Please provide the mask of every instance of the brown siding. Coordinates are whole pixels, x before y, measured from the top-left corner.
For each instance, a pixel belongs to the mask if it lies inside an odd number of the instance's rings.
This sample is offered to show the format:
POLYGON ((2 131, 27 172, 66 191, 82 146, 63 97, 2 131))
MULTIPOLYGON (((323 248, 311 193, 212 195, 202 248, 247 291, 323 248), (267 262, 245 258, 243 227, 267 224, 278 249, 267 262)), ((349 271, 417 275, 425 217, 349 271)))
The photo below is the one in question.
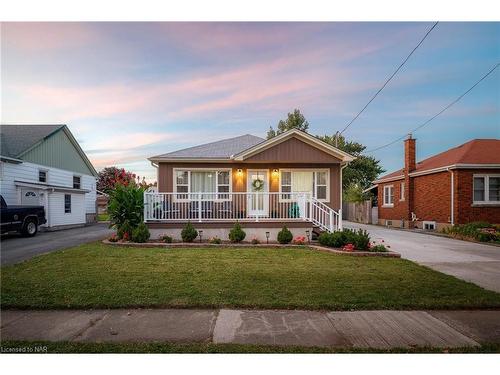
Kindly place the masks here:
POLYGON ((296 138, 291 138, 246 159, 246 161, 259 163, 263 162, 267 163, 275 161, 295 163, 293 162, 308 163, 340 163, 340 160, 296 138))
POLYGON ((280 169, 285 168, 298 169, 302 168, 313 169, 315 168, 320 169, 330 168, 330 201, 329 206, 336 210, 340 209, 340 168, 339 164, 331 164, 327 165, 318 163, 301 164, 295 163, 268 163, 264 166, 257 163, 235 163, 230 162, 226 163, 159 163, 158 184, 159 192, 173 192, 173 168, 180 168, 190 169, 199 168, 232 168, 232 186, 233 192, 246 192, 246 183, 247 169, 257 169, 268 170, 269 174, 269 192, 275 192, 279 191, 279 176, 272 173, 273 169, 280 169), (242 175, 237 173, 237 169, 242 169, 242 175))

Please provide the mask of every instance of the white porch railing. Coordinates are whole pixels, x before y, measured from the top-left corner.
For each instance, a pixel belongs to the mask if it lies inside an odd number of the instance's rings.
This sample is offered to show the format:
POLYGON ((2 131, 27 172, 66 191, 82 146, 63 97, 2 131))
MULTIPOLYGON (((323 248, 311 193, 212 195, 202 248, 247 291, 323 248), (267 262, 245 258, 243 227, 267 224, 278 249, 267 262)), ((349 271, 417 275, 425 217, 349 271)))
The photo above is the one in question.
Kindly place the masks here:
POLYGON ((144 222, 185 222, 189 221, 198 222, 233 221, 256 221, 309 221, 323 230, 330 231, 341 229, 341 211, 337 212, 313 197, 311 193, 248 192, 214 193, 210 192, 204 193, 158 193, 144 192, 144 222))

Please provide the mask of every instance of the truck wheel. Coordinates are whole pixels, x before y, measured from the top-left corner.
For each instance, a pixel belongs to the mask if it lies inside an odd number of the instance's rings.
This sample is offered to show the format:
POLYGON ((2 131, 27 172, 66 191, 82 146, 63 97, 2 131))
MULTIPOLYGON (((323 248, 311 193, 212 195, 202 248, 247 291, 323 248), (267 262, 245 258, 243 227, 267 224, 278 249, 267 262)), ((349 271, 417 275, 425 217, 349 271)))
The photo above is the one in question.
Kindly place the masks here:
POLYGON ((37 234, 38 228, 36 221, 33 219, 27 219, 22 229, 22 233, 24 236, 31 237, 35 236, 37 234))

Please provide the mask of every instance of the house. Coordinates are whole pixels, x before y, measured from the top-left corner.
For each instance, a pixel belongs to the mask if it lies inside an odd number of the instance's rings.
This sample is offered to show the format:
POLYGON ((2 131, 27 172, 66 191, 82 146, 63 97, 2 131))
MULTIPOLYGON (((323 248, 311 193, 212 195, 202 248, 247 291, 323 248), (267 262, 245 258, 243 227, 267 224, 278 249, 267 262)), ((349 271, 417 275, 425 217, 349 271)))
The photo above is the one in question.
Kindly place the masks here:
POLYGON ((416 140, 410 136, 404 142, 404 168, 381 177, 373 183, 378 189, 378 224, 388 226, 437 230, 456 224, 462 224, 477 221, 484 221, 500 224, 500 139, 476 139, 416 163, 416 140))
POLYGON ((204 238, 215 236, 226 239, 229 231, 236 221, 241 222, 247 233, 247 238, 257 238, 262 241, 267 240, 266 231, 271 240, 275 240, 278 232, 284 224, 296 235, 312 235, 312 231, 331 231, 341 228, 342 170, 354 157, 304 132, 294 129, 268 140, 248 134, 184 149, 148 158, 157 169, 158 192, 145 193, 144 217, 153 234, 167 233, 177 238, 186 222, 191 221, 198 230, 202 229, 204 238))
POLYGON ((96 182, 97 172, 66 125, 0 125, 0 185, 1 193, 7 204, 36 205, 43 205, 46 211, 47 229, 58 229, 82 225, 96 220, 96 182))

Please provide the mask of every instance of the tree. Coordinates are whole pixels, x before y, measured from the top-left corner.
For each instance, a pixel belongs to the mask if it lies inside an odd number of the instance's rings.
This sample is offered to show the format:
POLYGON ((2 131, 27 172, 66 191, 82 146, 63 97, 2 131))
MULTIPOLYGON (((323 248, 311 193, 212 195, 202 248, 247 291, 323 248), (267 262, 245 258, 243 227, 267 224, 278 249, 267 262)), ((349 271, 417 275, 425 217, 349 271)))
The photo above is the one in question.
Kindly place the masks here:
POLYGON ((309 123, 301 113, 299 109, 295 109, 292 113, 288 113, 286 120, 279 120, 276 131, 271 125, 267 135, 267 140, 274 137, 291 129, 295 128, 305 132, 307 132, 309 127, 309 123))
MULTIPOLYGON (((347 141, 344 136, 339 135, 337 142, 337 148, 356 157, 354 161, 350 162, 348 166, 343 171, 343 189, 347 189, 350 185, 358 185, 358 189, 364 190, 370 186, 373 180, 375 180, 379 174, 385 171, 380 165, 380 161, 371 156, 362 155, 362 153, 367 147, 357 142, 347 141)), ((335 146, 335 135, 325 135, 316 137, 331 145, 335 146)))
POLYGON ((120 169, 116 167, 107 167, 98 173, 97 190, 109 194, 113 190, 118 183, 125 186, 135 182, 136 175, 135 174, 124 169, 120 169))

